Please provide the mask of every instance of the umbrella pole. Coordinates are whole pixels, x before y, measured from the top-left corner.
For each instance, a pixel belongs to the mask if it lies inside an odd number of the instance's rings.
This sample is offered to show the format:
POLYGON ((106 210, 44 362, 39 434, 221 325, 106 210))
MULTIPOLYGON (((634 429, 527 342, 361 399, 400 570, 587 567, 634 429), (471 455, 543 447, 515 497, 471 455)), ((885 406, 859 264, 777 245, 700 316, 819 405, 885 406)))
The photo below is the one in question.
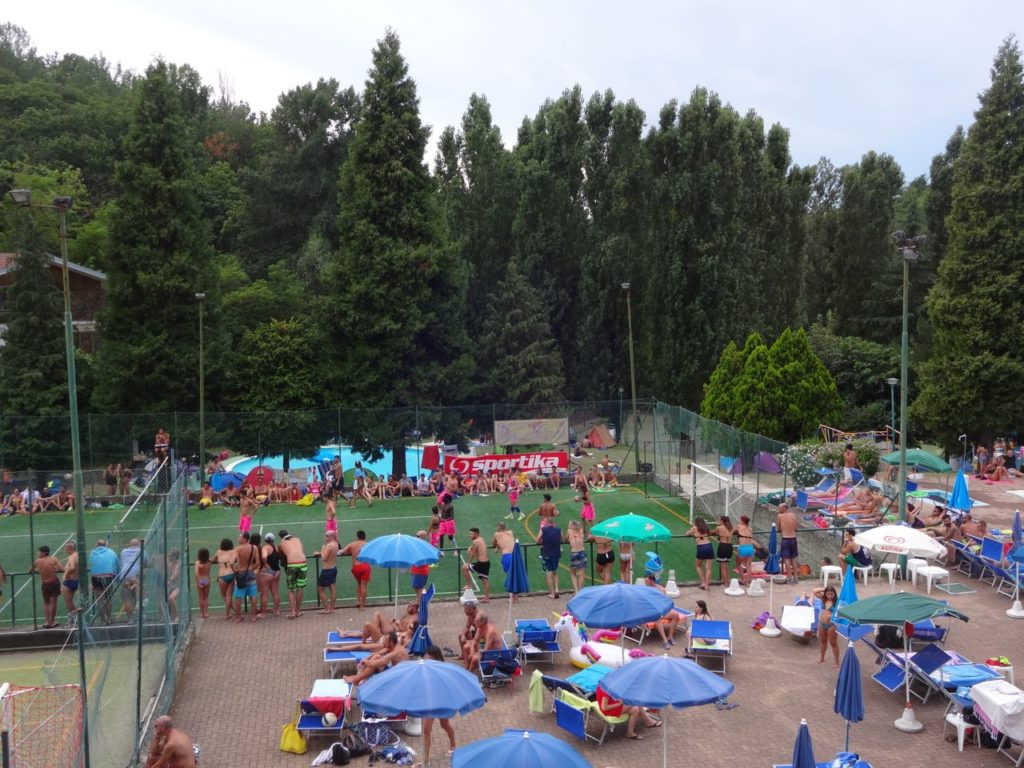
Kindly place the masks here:
POLYGON ((905 683, 905 708, 901 717, 894 722, 894 726, 900 731, 908 733, 914 733, 919 732, 923 729, 923 725, 917 720, 912 706, 910 690, 911 679, 911 675, 909 667, 910 647, 910 636, 904 631, 904 648, 905 652, 904 661, 905 683))
POLYGON ((398 606, 399 600, 398 591, 399 573, 399 569, 395 567, 395 597, 394 618, 397 619, 398 613, 398 606))
POLYGON ((760 632, 761 636, 776 638, 781 635, 781 631, 776 624, 773 618, 773 605, 774 575, 769 573, 768 577, 770 588, 769 616, 760 632))
POLYGON ((850 735, 851 723, 848 719, 846 722, 846 733, 844 751, 849 752, 849 743, 850 735))
POLYGON ((1012 607, 1005 612, 1008 617, 1020 619, 1024 618, 1024 605, 1022 605, 1020 598, 1020 562, 1015 563, 1015 584, 1014 601, 1012 607))
POLYGON ((662 709, 661 714, 662 725, 661 727, 663 738, 663 768, 668 768, 667 727, 667 720, 666 716, 667 712, 667 707, 662 709))

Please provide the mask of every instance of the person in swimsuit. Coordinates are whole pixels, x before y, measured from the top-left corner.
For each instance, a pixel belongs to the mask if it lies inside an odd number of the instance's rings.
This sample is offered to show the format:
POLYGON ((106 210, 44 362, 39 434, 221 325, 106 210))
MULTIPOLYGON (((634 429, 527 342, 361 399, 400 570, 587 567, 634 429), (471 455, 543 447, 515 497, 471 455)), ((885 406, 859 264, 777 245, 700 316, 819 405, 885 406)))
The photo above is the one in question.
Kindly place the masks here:
POLYGON ((573 520, 568 524, 567 537, 570 548, 570 575, 574 593, 578 593, 585 585, 585 571, 587 563, 587 554, 585 548, 585 539, 583 527, 580 521, 573 520))
POLYGON ((722 584, 727 584, 729 580, 729 566, 733 553, 733 546, 732 542, 734 531, 730 520, 727 514, 719 517, 719 524, 714 531, 713 535, 715 535, 718 541, 716 552, 716 560, 719 565, 720 580, 722 584))
POLYGON ((833 616, 837 606, 837 593, 833 585, 822 588, 818 588, 813 591, 814 596, 822 600, 822 604, 818 618, 818 635, 820 642, 820 653, 819 664, 824 662, 827 649, 831 646, 836 667, 840 667, 840 658, 837 639, 838 633, 833 620, 833 616))
POLYGON ((366 543, 366 536, 365 531, 359 529, 356 533, 356 539, 348 544, 340 551, 339 555, 352 557, 351 573, 356 582, 356 609, 361 609, 366 606, 367 586, 371 576, 372 570, 369 564, 358 561, 359 552, 366 543))
POLYGON ((167 604, 168 612, 171 622, 177 623, 178 619, 178 609, 177 600, 180 594, 181 564, 181 555, 179 550, 173 549, 167 555, 167 572, 165 584, 167 591, 167 604))
POLYGON ((454 546, 456 533, 456 526, 454 516, 454 510, 452 502, 452 497, 447 491, 441 494, 439 531, 441 544, 443 544, 445 536, 448 536, 450 543, 454 546))
POLYGON ((336 534, 328 530, 325 534, 325 542, 320 552, 321 562, 321 570, 317 579, 318 592, 322 607, 319 613, 325 614, 334 612, 336 600, 337 561, 339 549, 336 534))
POLYGON ((604 584, 610 584, 612 581, 612 574, 615 558, 611 540, 603 537, 596 537, 590 534, 586 539, 595 544, 597 550, 595 560, 597 568, 597 572, 604 584))
POLYGON ((274 616, 280 616, 280 566, 281 562, 280 555, 275 545, 275 537, 273 533, 267 533, 261 548, 264 565, 257 577, 258 588, 260 592, 261 608, 261 614, 266 615, 272 600, 274 616))
POLYGON ((333 486, 329 486, 325 489, 324 496, 326 501, 325 516, 325 528, 326 532, 335 534, 337 537, 338 527, 336 516, 336 495, 333 486))
POLYGON ((740 522, 736 529, 737 543, 737 564, 741 577, 741 582, 744 586, 751 584, 752 563, 755 552, 755 542, 749 516, 744 515, 740 517, 740 522))
POLYGON ((507 526, 503 521, 498 523, 493 537, 491 546, 500 552, 501 556, 501 562, 504 573, 507 574, 511 568, 515 538, 513 533, 507 530, 507 526))
MULTIPOLYGON (((428 584, 431 566, 430 564, 415 566, 410 566, 410 584, 416 595, 417 602, 428 584)), ((427 541, 427 532, 424 530, 419 530, 416 535, 421 540, 427 541)))
POLYGON ((626 583, 632 583, 632 573, 633 543, 621 542, 619 544, 620 572, 620 579, 626 583))
POLYGON ((471 572, 479 577, 482 585, 484 594, 481 602, 490 602, 490 582, 489 577, 490 565, 486 543, 480 536, 479 528, 473 527, 470 531, 470 543, 467 553, 467 561, 463 567, 466 580, 471 582, 471 572))
POLYGON ((873 562, 867 550, 854 540, 855 531, 848 527, 844 532, 844 539, 840 551, 840 556, 846 564, 856 567, 870 567, 873 562))
POLYGON ((251 622, 256 622, 259 617, 257 601, 256 574, 263 566, 261 552, 259 547, 251 543, 249 533, 242 532, 235 550, 235 560, 233 567, 235 574, 233 596, 236 622, 242 623, 242 601, 248 599, 252 601, 250 605, 251 622))
POLYGON ((561 554, 561 548, 563 541, 561 529, 551 521, 547 521, 546 525, 542 524, 536 542, 541 548, 542 569, 545 574, 550 598, 555 599, 560 596, 558 581, 559 565, 561 554))
POLYGON ((787 583, 798 584, 799 569, 798 557, 799 555, 797 535, 799 523, 795 514, 791 511, 786 503, 780 503, 777 509, 777 525, 781 538, 780 554, 787 583))
POLYGON ((49 546, 44 545, 39 547, 37 558, 32 565, 31 572, 39 574, 44 605, 44 613, 45 623, 42 628, 51 629, 57 626, 55 617, 57 608, 57 602, 61 592, 61 585, 58 574, 63 572, 63 568, 58 560, 50 554, 49 546))
POLYGON ((74 622, 74 616, 77 611, 74 601, 79 585, 79 555, 74 541, 69 541, 64 544, 64 549, 67 559, 63 565, 64 573, 61 592, 64 598, 66 610, 70 622, 74 622))
POLYGON ((301 540, 288 534, 287 530, 282 529, 279 533, 280 541, 278 549, 280 555, 285 564, 286 583, 289 601, 289 611, 288 618, 295 619, 301 616, 302 599, 307 579, 307 559, 302 546, 301 540))
MULTIPOLYGON (((423 718, 422 725, 423 759, 422 766, 430 765, 431 734, 435 718, 423 718)), ((449 718, 437 718, 438 723, 447 736, 448 740, 448 756, 452 755, 456 747, 456 737, 449 718)), ((425 657, 442 663, 444 659, 442 650, 435 645, 430 645, 425 652, 425 657)))
MULTIPOLYGON (((440 537, 440 520, 438 507, 436 505, 431 508, 431 519, 427 530, 428 540, 430 544, 436 548, 440 548, 441 544, 440 537)), ((445 554, 441 552, 440 554, 442 558, 445 554)))
POLYGON ((520 521, 526 518, 519 505, 520 486, 514 476, 510 479, 508 486, 509 512, 506 516, 506 519, 513 519, 516 515, 520 521))
POLYGON ((114 464, 108 464, 105 471, 104 478, 104 482, 108 496, 113 496, 117 494, 118 479, 117 470, 114 464))
POLYGON ((197 589, 201 618, 208 618, 208 610, 210 586, 210 580, 212 565, 210 561, 210 554, 208 548, 200 548, 197 553, 197 559, 194 565, 194 576, 197 589))
POLYGON ((396 632, 392 631, 385 636, 384 649, 358 662, 356 674, 342 677, 346 682, 353 686, 357 686, 362 682, 377 673, 393 666, 407 659, 409 655, 407 648, 400 643, 396 632))
POLYGON ((232 613, 233 605, 230 592, 235 578, 232 565, 235 561, 234 545, 230 539, 225 538, 221 540, 219 548, 213 557, 213 561, 218 567, 218 587, 225 604, 225 619, 230 620, 232 613))
POLYGON ((162 461, 168 457, 169 446, 171 441, 171 437, 162 426, 160 427, 154 438, 154 455, 158 462, 162 461))
POLYGON ((705 591, 709 589, 711 577, 711 562, 715 556, 713 547, 710 541, 711 534, 705 520, 701 517, 697 517, 694 524, 685 535, 694 537, 696 545, 696 568, 700 583, 699 588, 705 591))
POLYGON ((588 530, 588 523, 592 523, 595 519, 595 512, 594 507, 589 495, 589 489, 584 489, 580 497, 582 503, 581 512, 581 519, 583 523, 583 530, 585 536, 588 530))

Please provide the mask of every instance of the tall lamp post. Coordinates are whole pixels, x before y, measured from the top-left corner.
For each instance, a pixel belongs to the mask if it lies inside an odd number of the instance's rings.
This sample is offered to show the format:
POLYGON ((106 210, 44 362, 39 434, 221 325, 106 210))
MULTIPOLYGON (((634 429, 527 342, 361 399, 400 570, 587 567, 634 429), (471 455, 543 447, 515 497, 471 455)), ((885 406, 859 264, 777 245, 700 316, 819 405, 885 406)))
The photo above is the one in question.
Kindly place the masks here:
POLYGON ((891 429, 891 444, 890 451, 895 450, 896 417, 895 416, 895 388, 900 382, 898 378, 891 377, 885 380, 890 387, 891 411, 891 419, 890 423, 891 429))
POLYGON ((201 483, 205 483, 206 455, 205 428, 205 378, 204 363, 205 359, 204 350, 204 308, 206 293, 198 292, 194 295, 198 302, 199 344, 199 444, 199 474, 201 483))
MULTIPOLYGON (((65 348, 68 386, 68 400, 72 454, 72 470, 76 520, 76 545, 79 556, 80 583, 89 584, 84 511, 84 494, 80 444, 77 395, 77 384, 70 291, 67 244, 67 211, 74 205, 70 196, 56 196, 50 205, 42 204, 33 204, 31 190, 17 189, 8 192, 16 206, 56 210, 58 215, 62 270, 65 348)), ((82 718, 87 721, 87 687, 83 622, 84 611, 79 611, 78 640, 80 671, 83 703, 82 718)), ((84 721, 83 736, 83 747, 86 768, 90 766, 88 724, 84 721)))
POLYGON ((635 459, 635 468, 638 475, 640 471, 640 459, 638 451, 638 425, 636 384, 635 375, 635 365, 631 307, 631 282, 624 282, 620 285, 626 293, 628 329, 631 385, 633 427, 634 431, 633 440, 633 451, 635 459))

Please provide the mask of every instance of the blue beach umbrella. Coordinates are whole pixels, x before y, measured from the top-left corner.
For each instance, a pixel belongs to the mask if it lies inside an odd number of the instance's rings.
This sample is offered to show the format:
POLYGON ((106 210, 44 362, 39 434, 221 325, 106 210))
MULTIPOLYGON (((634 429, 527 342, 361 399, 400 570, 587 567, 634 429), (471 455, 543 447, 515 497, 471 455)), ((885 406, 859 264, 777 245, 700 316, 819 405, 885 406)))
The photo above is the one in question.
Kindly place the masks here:
POLYGON ((844 751, 849 751, 849 743, 850 727, 853 722, 861 722, 864 718, 865 710, 859 661, 851 641, 848 645, 839 672, 835 691, 834 712, 846 719, 846 735, 844 751))
POLYGON ((813 753, 813 746, 807 722, 804 718, 801 722, 794 745, 791 768, 816 768, 816 764, 813 753))
POLYGON ((507 728, 502 736, 479 740, 456 749, 451 756, 451 768, 473 768, 484 765, 494 768, 521 768, 525 766, 532 768, 590 768, 591 764, 572 746, 546 733, 507 728))
MULTIPOLYGON (((613 698, 621 700, 627 705, 661 709, 665 711, 667 707, 683 708, 703 705, 718 701, 730 695, 734 690, 734 685, 716 674, 687 659, 663 655, 637 659, 607 674, 601 681, 601 687, 613 698)), ((667 727, 663 721, 663 767, 668 768, 667 727)))
POLYGON ((356 559, 374 566, 395 569, 395 615, 397 618, 398 606, 398 569, 437 563, 440 558, 438 550, 427 542, 414 536, 399 533, 377 537, 363 546, 356 559))
POLYGON ((613 584, 585 587, 567 603, 567 611, 590 628, 616 629, 622 627, 630 627, 658 620, 673 608, 674 602, 658 589, 642 585, 632 585, 619 582, 613 584))
POLYGON ((505 578, 505 588, 509 595, 507 628, 511 629, 511 618, 513 595, 528 593, 530 589, 524 561, 521 552, 519 540, 516 539, 511 555, 511 560, 508 572, 505 578))
POLYGON ((427 649, 433 644, 429 635, 428 625, 429 619, 429 604, 435 593, 435 587, 432 582, 420 595, 419 610, 417 621, 417 626, 409 645, 410 654, 421 656, 425 654, 427 649))
MULTIPOLYGON (((858 599, 856 588, 856 582, 852 565, 848 564, 842 587, 837 598, 837 609, 855 603, 858 599)), ((873 631, 871 625, 854 625, 849 620, 836 617, 833 617, 833 622, 836 626, 838 634, 852 641, 860 639, 873 631)))
POLYGON ((964 513, 969 512, 973 506, 973 502, 968 493, 967 482, 963 469, 961 468, 958 473, 948 503, 949 508, 964 513))
POLYGON ((379 715, 389 717, 405 713, 414 717, 448 718, 469 713, 483 706, 486 700, 478 678, 457 664, 425 659, 419 659, 400 663, 373 676, 359 686, 358 697, 363 710, 379 715))
POLYGON ((1024 560, 1024 531, 1022 531, 1022 520, 1020 510, 1016 510, 1012 528, 1012 547, 1008 558, 1014 562, 1015 574, 1014 604, 1012 608, 1006 614, 1019 619, 1022 615, 1019 602, 1020 596, 1020 565, 1024 560))
POLYGON ((765 561, 764 566, 764 572, 769 575, 770 594, 769 603, 769 616, 773 611, 773 599, 774 575, 781 573, 781 562, 778 539, 777 526, 773 522, 768 541, 768 556, 765 561))

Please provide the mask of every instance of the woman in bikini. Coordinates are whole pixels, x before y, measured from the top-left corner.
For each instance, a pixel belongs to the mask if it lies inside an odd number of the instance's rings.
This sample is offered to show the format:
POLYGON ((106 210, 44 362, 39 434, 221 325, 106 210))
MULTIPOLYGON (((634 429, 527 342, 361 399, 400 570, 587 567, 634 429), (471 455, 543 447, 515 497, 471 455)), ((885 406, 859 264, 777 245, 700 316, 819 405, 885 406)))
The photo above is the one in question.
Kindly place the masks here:
POLYGON ((708 591, 711 578, 711 563, 715 556, 714 548, 710 541, 711 534, 705 521, 702 517, 697 517, 694 524, 685 535, 694 537, 696 545, 696 568, 700 581, 700 589, 708 591))
POLYGON ((752 562, 755 552, 755 541, 748 516, 742 515, 736 529, 737 543, 737 565, 740 572, 742 584, 749 585, 752 580, 752 562))
POLYGON ((272 602, 274 616, 280 616, 280 608, 281 600, 279 587, 280 581, 280 555, 274 543, 275 539, 273 534, 267 534, 261 548, 261 552, 264 565, 257 576, 257 584, 261 600, 261 613, 267 616, 268 603, 272 602))
POLYGON ((116 495, 118 483, 118 475, 117 470, 114 464, 108 464, 105 471, 104 480, 108 496, 112 496, 116 495))
POLYGON ((198 594, 200 611, 201 618, 208 618, 208 610, 210 586, 210 577, 212 565, 210 561, 210 554, 208 548, 200 548, 197 554, 197 560, 194 566, 194 576, 198 594))
POLYGON ((232 593, 234 578, 234 571, 232 566, 236 559, 233 544, 230 539, 225 538, 220 542, 220 546, 213 558, 213 562, 218 565, 218 586, 226 607, 225 618, 230 620, 232 611, 232 593))
POLYGON ((818 635, 820 642, 820 653, 819 664, 824 662, 827 649, 831 646, 836 667, 840 667, 840 659, 837 638, 838 634, 833 619, 834 612, 837 606, 837 593, 833 585, 823 588, 818 588, 813 591, 814 596, 822 600, 822 604, 818 618, 818 635))
POLYGON ((581 517, 584 535, 586 535, 588 530, 588 523, 592 524, 595 519, 595 512, 594 507, 589 495, 589 490, 584 490, 581 495, 582 506, 581 509, 581 517))
POLYGON ((585 536, 583 527, 579 521, 574 520, 569 523, 567 537, 570 547, 570 572, 574 593, 578 593, 585 586, 585 573, 587 558, 584 542, 585 536))
POLYGON ((725 585, 729 579, 729 567, 733 554, 733 546, 732 541, 734 532, 729 516, 720 516, 719 524, 713 532, 718 541, 716 552, 716 559, 719 565, 720 580, 725 585))

